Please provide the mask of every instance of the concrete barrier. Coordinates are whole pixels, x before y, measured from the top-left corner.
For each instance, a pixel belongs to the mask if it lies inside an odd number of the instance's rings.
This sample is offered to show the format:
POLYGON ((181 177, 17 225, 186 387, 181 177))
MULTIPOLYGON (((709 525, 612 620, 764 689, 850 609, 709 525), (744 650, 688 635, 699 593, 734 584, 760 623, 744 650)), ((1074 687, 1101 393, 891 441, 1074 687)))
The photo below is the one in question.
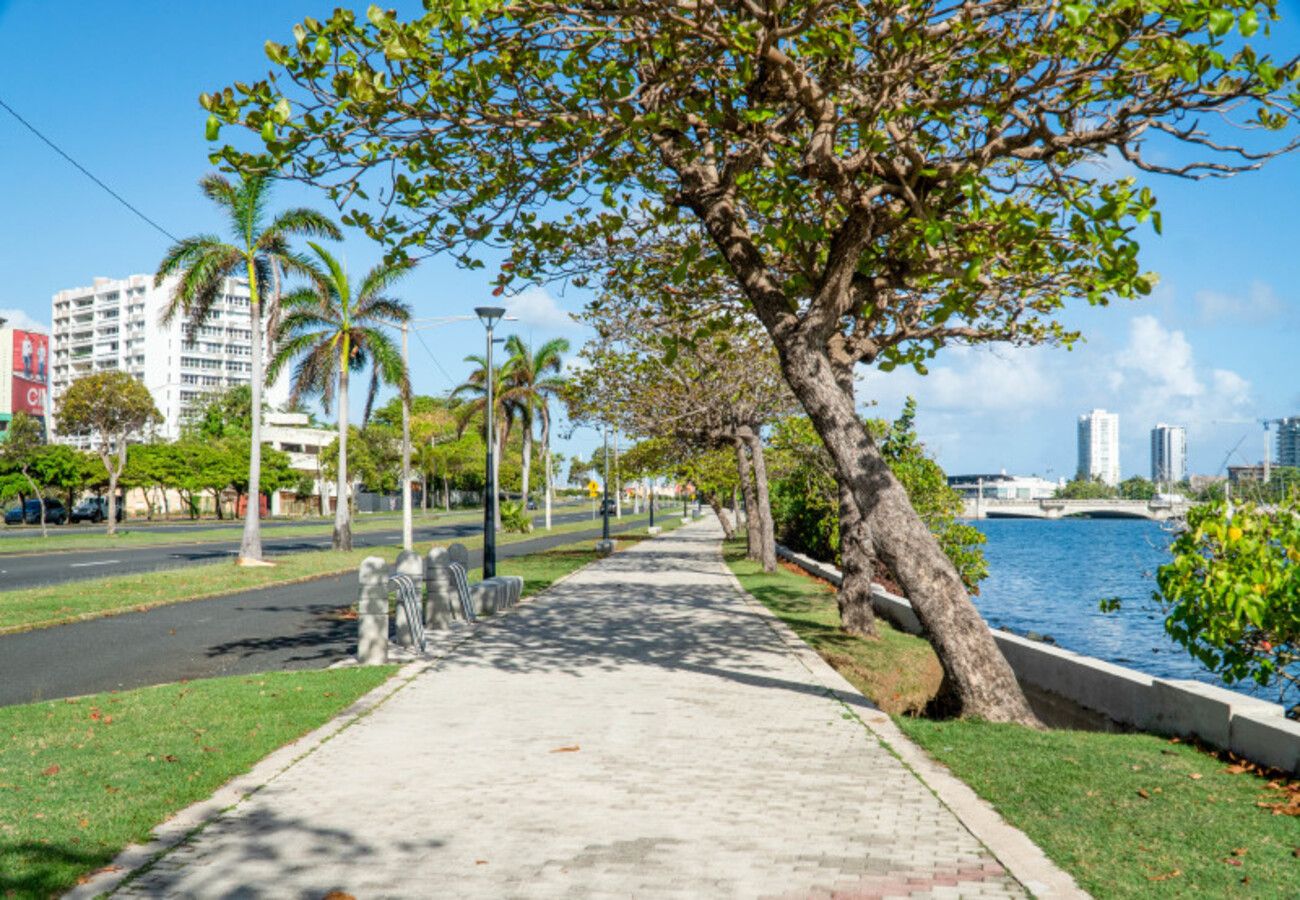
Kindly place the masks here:
POLYGON ((358 643, 357 658, 361 665, 381 665, 387 663, 389 621, 388 614, 387 564, 382 557, 367 557, 362 561, 359 571, 358 626, 358 643))
MULTIPOLYGON (((1190 680, 1163 679, 1015 634, 995 630, 991 633, 1020 683, 1054 694, 1119 724, 1154 733, 1197 738, 1210 746, 1229 751, 1260 764, 1290 772, 1300 771, 1300 722, 1285 719, 1284 707, 1212 685, 1190 680)), ((905 632, 922 636, 923 629, 909 601, 873 584, 873 607, 878 615, 905 632)), ((778 545, 778 555, 838 587, 843 581, 837 568, 778 545)))

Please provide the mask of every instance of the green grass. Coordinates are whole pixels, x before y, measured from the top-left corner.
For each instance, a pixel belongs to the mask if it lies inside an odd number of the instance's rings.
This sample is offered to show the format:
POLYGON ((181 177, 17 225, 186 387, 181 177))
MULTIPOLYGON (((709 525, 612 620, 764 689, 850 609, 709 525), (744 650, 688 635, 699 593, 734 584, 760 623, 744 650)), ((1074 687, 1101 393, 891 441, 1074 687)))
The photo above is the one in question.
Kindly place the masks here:
MULTIPOLYGON (((146 609, 157 606, 206 598, 344 573, 356 569, 366 556, 378 555, 393 561, 398 548, 363 548, 348 552, 314 551, 273 557, 274 567, 239 567, 227 562, 180 567, 161 571, 115 576, 5 592, 0 592, 0 634, 54 626, 86 619, 146 609)), ((498 534, 498 545, 507 545, 548 535, 578 532, 592 527, 588 521, 556 525, 551 531, 537 530, 527 534, 498 534)), ((469 548, 481 547, 481 536, 461 540, 469 548)), ((421 552, 427 551, 431 544, 416 545, 421 552)))
POLYGON ((920 712, 938 690, 943 672, 928 642, 895 629, 886 622, 878 621, 880 640, 863 640, 842 632, 834 587, 780 565, 774 573, 764 573, 760 564, 745 557, 744 540, 729 541, 724 549, 727 561, 747 591, 776 614, 877 706, 889 713, 920 712))
MULTIPOLYGON (((38 528, 23 526, 24 535, 30 532, 31 536, 0 538, 0 556, 92 550, 105 550, 237 541, 240 533, 238 529, 209 527, 199 524, 168 532, 133 531, 132 526, 142 527, 151 524, 146 519, 120 523, 118 533, 110 537, 102 530, 104 526, 66 526, 76 531, 64 531, 65 526, 50 526, 50 538, 40 538, 38 528)), ((330 537, 333 523, 314 518, 308 521, 263 530, 263 539, 278 538, 330 537)), ((400 529, 400 518, 390 513, 364 514, 353 521, 353 534, 400 529)), ((414 514, 415 527, 464 521, 476 521, 482 517, 482 510, 466 510, 447 513, 414 514)), ((184 524, 183 520, 159 524, 184 524)), ((207 525, 216 525, 215 520, 208 520, 207 525)))
MULTIPOLYGON (((905 715, 894 715, 901 729, 1020 828, 1088 891, 1102 898, 1193 897, 1300 897, 1300 819, 1259 806, 1286 800, 1286 783, 1269 781, 1185 744, 1150 735, 1035 730, 970 720, 933 721, 905 715)), ((724 552, 745 589, 776 614, 883 710, 897 712, 900 699, 919 709, 938 686, 937 662, 925 641, 886 628, 877 642, 841 634, 832 587, 786 568, 769 575, 743 557, 743 543, 731 543, 724 552)))
POLYGON ((70 888, 81 876, 107 864, 127 844, 147 841, 153 828, 175 812, 206 797, 272 751, 321 725, 395 672, 396 667, 370 667, 212 679, 0 709, 0 897, 46 897, 70 888))

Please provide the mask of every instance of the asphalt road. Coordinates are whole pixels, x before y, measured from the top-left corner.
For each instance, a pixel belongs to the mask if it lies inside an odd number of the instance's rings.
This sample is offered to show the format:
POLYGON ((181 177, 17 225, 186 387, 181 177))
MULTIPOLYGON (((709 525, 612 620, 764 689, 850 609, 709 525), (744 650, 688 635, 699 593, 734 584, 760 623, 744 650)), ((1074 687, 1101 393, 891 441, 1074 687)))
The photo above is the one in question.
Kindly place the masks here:
MULTIPOLYGON (((0 706, 201 678, 282 670, 322 668, 355 652, 357 622, 339 618, 339 613, 356 601, 355 573, 168 606, 0 637, 0 706)), ((579 532, 544 536, 498 548, 500 559, 522 555, 550 547, 600 536, 599 526, 579 532)), ((639 524, 625 519, 621 525, 610 524, 615 532, 639 524)), ((481 565, 481 551, 471 551, 471 565, 481 565)))
MULTIPOLYGON (((0 598, 4 591, 72 582, 80 580, 228 561, 239 549, 238 533, 233 531, 231 540, 184 544, 183 535, 167 545, 95 550, 0 555, 0 598)), ((263 551, 270 556, 330 548, 329 534, 277 537, 273 535, 263 535, 263 551)), ((473 521, 415 527, 413 534, 417 542, 466 538, 482 533, 482 523, 473 521)), ((400 522, 392 530, 354 532, 353 547, 392 546, 401 542, 400 522)), ((570 512, 552 516, 553 524, 563 524, 590 520, 590 512, 570 512)))

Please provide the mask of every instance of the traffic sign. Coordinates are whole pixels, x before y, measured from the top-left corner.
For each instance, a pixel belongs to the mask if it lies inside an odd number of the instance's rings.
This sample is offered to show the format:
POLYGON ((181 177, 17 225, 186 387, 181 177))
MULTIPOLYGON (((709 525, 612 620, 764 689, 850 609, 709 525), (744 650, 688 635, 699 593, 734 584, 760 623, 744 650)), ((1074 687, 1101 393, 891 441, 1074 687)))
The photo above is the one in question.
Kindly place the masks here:
POLYGON ((600 494, 600 485, 596 480, 592 479, 587 483, 587 489, 590 497, 594 499, 600 494))

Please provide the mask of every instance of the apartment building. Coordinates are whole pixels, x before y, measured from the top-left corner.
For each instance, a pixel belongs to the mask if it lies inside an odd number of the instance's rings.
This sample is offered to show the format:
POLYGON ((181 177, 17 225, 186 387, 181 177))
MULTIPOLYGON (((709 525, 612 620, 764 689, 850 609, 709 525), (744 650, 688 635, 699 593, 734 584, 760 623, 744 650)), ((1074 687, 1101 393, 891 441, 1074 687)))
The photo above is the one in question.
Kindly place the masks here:
MULTIPOLYGON (((179 279, 172 277, 156 288, 152 275, 132 275, 121 279, 95 278, 91 285, 59 291, 52 298, 50 389, 52 406, 57 415, 59 400, 73 380, 84 375, 109 370, 124 371, 145 384, 164 420, 156 434, 167 440, 178 438, 182 426, 209 395, 251 382, 251 322, 247 282, 229 278, 207 322, 196 328, 180 317, 164 325, 161 319, 179 279)), ((266 390, 263 401, 275 408, 287 399, 287 378, 266 390)), ((76 445, 84 443, 84 438, 56 436, 57 440, 76 445)))
POLYGON ((1150 435, 1151 455, 1151 480, 1157 484, 1176 484, 1183 481, 1187 474, 1187 449, 1186 432, 1183 427, 1159 423, 1152 430, 1150 435))
POLYGON ((1079 417, 1077 428, 1078 450, 1078 477, 1082 479, 1097 479, 1110 486, 1118 486, 1120 479, 1119 446, 1119 417, 1117 413, 1110 413, 1103 409, 1095 409, 1079 417))

